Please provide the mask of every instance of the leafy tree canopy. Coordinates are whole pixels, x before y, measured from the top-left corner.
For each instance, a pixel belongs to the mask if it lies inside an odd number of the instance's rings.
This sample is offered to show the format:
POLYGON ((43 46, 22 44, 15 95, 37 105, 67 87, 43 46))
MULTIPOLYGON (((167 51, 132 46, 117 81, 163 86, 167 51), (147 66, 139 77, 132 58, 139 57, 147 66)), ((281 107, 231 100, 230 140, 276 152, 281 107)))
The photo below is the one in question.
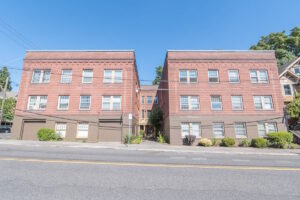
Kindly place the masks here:
POLYGON ((162 66, 158 66, 157 68, 156 66, 156 76, 152 83, 154 85, 159 85, 161 78, 163 69, 162 66))
MULTIPOLYGON (((7 68, 7 67, 4 66, 4 68, 3 66, 1 70, 0 68, 0 84, 2 87, 3 89, 5 86, 6 79, 7 77, 9 78, 8 82, 7 91, 11 91, 12 89, 11 83, 10 74, 7 68)), ((1 87, 0 89, 1 91, 1 87)))
POLYGON ((148 121, 149 119, 150 124, 153 126, 155 135, 156 135, 157 132, 161 127, 163 119, 163 112, 158 108, 153 108, 151 112, 148 121))
POLYGON ((286 110, 288 114, 289 114, 292 119, 298 119, 300 116, 300 95, 298 92, 295 99, 295 100, 290 103, 286 106, 286 110))
MULTIPOLYGON (((4 105, 3 120, 6 121, 12 121, 14 117, 14 112, 16 104, 16 100, 13 98, 8 98, 7 100, 6 98, 4 105)), ((2 99, 0 99, 0 106, 2 103, 2 99)))
POLYGON ((289 35, 286 34, 285 31, 280 32, 272 33, 266 36, 262 36, 260 40, 259 40, 257 44, 250 47, 251 50, 275 50, 275 55, 277 59, 278 66, 280 66, 292 61, 300 54, 300 27, 296 27, 291 30, 289 35))

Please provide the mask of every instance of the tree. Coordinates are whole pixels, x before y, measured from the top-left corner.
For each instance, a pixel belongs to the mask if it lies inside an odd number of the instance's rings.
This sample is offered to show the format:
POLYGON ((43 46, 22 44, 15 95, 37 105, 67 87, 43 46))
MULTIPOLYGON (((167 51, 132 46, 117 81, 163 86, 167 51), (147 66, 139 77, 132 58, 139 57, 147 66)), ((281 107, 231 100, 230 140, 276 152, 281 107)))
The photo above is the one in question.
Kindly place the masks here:
POLYGON ((300 27, 296 27, 291 30, 289 35, 285 35, 285 31, 280 32, 272 33, 266 36, 262 36, 261 38, 256 45, 251 46, 250 49, 255 50, 275 50, 275 54, 277 61, 278 66, 280 66, 292 61, 295 60, 298 55, 299 57, 300 49, 300 27))
MULTIPOLYGON (((4 106, 3 117, 3 121, 12 121, 14 117, 14 112, 16 104, 16 100, 13 98, 9 98, 5 100, 4 106)), ((2 103, 2 99, 0 99, 0 106, 2 103)))
POLYGON ((154 132, 154 137, 156 137, 158 129, 159 131, 160 129, 162 124, 163 118, 163 112, 158 108, 153 108, 151 112, 148 121, 149 119, 150 124, 153 126, 154 132))
POLYGON ((12 89, 11 83, 10 74, 7 68, 7 67, 4 66, 4 68, 3 66, 1 70, 0 68, 0 84, 3 89, 5 86, 6 78, 8 77, 9 79, 8 80, 7 91, 11 91, 12 89))
POLYGON ((156 76, 152 83, 154 85, 159 85, 161 78, 163 69, 162 66, 158 66, 157 68, 156 66, 156 76))

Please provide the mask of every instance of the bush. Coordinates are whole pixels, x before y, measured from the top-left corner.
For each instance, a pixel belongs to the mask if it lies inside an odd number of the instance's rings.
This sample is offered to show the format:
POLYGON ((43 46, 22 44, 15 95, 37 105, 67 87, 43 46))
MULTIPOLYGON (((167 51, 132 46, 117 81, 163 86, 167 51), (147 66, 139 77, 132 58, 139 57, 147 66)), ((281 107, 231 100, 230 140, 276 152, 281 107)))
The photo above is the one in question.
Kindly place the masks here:
POLYGON ((221 140, 219 139, 213 138, 212 141, 212 145, 215 146, 219 146, 221 144, 221 140))
POLYGON ((267 140, 263 138, 253 138, 251 141, 251 146, 257 148, 263 148, 267 147, 267 140))
POLYGON ((250 146, 250 142, 246 139, 244 139, 240 141, 239 144, 240 147, 249 147, 250 146))
POLYGON ((124 143, 127 144, 128 144, 128 140, 129 142, 129 144, 139 144, 143 141, 142 139, 143 137, 140 133, 138 136, 132 135, 130 135, 130 142, 129 139, 129 135, 128 133, 125 137, 124 143))
POLYGON ((288 145, 288 148, 291 149, 296 149, 297 148, 297 144, 292 143, 288 145))
POLYGON ((286 132, 272 132, 274 133, 270 133, 266 136, 268 136, 267 140, 268 139, 270 146, 270 147, 279 148, 286 148, 287 146, 287 145, 291 144, 293 140, 293 136, 292 133, 286 132))
POLYGON ((140 130, 139 133, 143 138, 145 135, 144 136, 145 132, 144 130, 140 130))
POLYGON ((37 133, 38 139, 41 141, 56 141, 60 139, 60 136, 57 134, 56 133, 54 129, 45 128, 41 128, 37 133))
POLYGON ((202 146, 207 147, 212 146, 212 141, 211 140, 206 138, 202 138, 201 140, 200 138, 199 145, 202 146))
POLYGON ((164 135, 162 135, 159 131, 157 139, 158 144, 159 143, 166 143, 166 139, 164 135))
POLYGON ((235 145, 235 140, 232 138, 227 137, 223 139, 222 138, 221 146, 227 147, 231 147, 235 145))

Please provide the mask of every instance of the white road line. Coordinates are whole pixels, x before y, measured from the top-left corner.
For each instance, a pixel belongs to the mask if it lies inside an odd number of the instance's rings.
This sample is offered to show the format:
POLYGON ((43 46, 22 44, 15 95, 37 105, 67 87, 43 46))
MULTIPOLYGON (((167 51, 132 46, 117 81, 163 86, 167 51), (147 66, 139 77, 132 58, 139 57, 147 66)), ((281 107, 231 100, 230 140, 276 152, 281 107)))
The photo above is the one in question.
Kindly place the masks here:
POLYGON ((192 158, 192 160, 207 160, 207 158, 192 158))
POLYGON ((250 160, 240 159, 232 159, 233 162, 250 162, 250 160))
POLYGON ((170 159, 177 159, 175 160, 185 159, 185 157, 170 157, 170 159))

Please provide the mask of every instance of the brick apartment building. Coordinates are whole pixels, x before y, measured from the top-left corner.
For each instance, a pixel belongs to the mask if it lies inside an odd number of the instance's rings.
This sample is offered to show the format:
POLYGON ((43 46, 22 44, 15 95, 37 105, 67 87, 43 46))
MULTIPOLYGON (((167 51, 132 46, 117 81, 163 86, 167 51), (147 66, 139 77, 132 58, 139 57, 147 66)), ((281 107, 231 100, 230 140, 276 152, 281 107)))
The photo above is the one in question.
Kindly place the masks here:
POLYGON ((74 141, 79 140, 86 140, 90 142, 103 141, 120 141, 128 131, 129 117, 129 113, 132 113, 132 132, 136 132, 138 128, 139 110, 139 97, 137 92, 139 87, 139 82, 134 51, 27 51, 25 56, 24 63, 12 131, 12 137, 16 139, 22 139, 26 140, 37 139, 37 131, 43 127, 53 128, 66 140, 74 141))
POLYGON ((199 138, 214 138, 232 137, 238 139, 264 136, 269 132, 280 130, 285 130, 285 122, 283 116, 283 101, 278 74, 275 56, 273 51, 168 51, 165 61, 162 78, 159 86, 140 86, 134 51, 27 51, 25 57, 14 121, 12 132, 12 137, 16 139, 37 139, 36 132, 43 127, 53 128, 66 140, 72 141, 81 140, 86 140, 90 142, 105 141, 121 141, 129 131, 136 135, 140 129, 151 135, 152 128, 148 121, 148 116, 153 107, 160 107, 164 114, 164 126, 163 130, 171 144, 182 144, 185 136, 191 134, 199 138), (128 113, 132 113, 132 130, 129 129, 130 118, 128 113))
POLYGON ((214 138, 232 137, 237 139, 264 136, 269 132, 280 130, 285 130, 285 122, 283 118, 283 100, 279 81, 276 61, 275 56, 273 51, 168 51, 165 61, 162 78, 158 91, 159 105, 163 110, 164 116, 164 131, 169 139, 171 144, 182 144, 184 136, 191 134, 194 135, 199 139, 200 137, 209 138, 214 138))

